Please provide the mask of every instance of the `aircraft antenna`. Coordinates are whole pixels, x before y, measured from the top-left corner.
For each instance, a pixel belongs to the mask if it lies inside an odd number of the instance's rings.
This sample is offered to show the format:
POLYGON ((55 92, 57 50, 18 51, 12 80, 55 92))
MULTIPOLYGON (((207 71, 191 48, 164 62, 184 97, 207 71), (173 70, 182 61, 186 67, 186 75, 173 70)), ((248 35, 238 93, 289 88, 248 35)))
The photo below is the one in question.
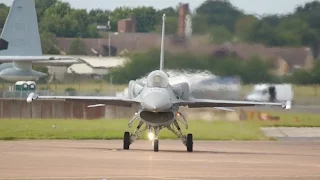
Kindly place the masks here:
POLYGON ((161 43, 161 47, 160 52, 161 50, 160 54, 161 52, 160 57, 160 70, 164 71, 163 70, 164 66, 164 44, 165 28, 165 16, 167 15, 163 14, 162 22, 163 20, 162 28, 162 32, 161 43))

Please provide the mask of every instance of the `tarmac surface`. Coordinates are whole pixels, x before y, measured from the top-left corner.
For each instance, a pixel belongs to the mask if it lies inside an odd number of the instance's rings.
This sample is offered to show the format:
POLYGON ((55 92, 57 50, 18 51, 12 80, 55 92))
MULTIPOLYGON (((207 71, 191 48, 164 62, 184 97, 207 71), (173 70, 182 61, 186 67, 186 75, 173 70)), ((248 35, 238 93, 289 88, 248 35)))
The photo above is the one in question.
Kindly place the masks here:
POLYGON ((265 128, 260 128, 264 134, 264 135, 268 137, 281 138, 285 137, 288 138, 320 138, 320 128, 314 127, 308 127, 310 128, 305 127, 301 128, 293 127, 263 127, 265 128))
POLYGON ((150 141, 138 141, 131 145, 130 150, 122 150, 122 141, 117 140, 107 141, 72 141, 44 140, 42 141, 0 141, 0 180, 17 180, 129 180, 159 179, 170 180, 207 180, 211 179, 226 180, 230 179, 235 180, 271 179, 275 180, 292 179, 296 180, 299 179, 320 179, 320 140, 300 141, 241 142, 237 141, 194 141, 194 152, 188 153, 181 141, 175 140, 160 140, 160 151, 154 153, 150 141))
POLYGON ((265 111, 273 111, 271 112, 277 111, 282 112, 280 111, 285 111, 297 113, 314 114, 320 114, 320 106, 318 105, 292 105, 292 109, 288 110, 285 110, 281 108, 277 107, 264 106, 248 107, 242 108, 245 110, 265 111))

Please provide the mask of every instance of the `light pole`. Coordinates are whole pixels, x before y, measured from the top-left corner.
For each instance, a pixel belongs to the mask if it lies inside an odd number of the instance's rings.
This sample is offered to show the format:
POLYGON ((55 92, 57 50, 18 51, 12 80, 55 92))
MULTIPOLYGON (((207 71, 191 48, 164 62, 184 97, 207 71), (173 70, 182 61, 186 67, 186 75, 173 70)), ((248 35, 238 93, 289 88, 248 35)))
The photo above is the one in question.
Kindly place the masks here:
POLYGON ((111 43, 110 36, 111 38, 110 33, 111 27, 110 20, 110 16, 109 16, 107 25, 106 26, 104 25, 99 25, 98 24, 97 29, 103 31, 108 31, 108 55, 110 58, 111 54, 111 43))
POLYGON ((118 34, 118 32, 113 33, 111 34, 109 31, 108 35, 108 39, 109 39, 108 43, 108 47, 109 51, 108 49, 109 55, 110 58, 111 54, 111 35, 119 35, 118 34))
POLYGON ((109 30, 108 35, 108 55, 110 58, 111 54, 111 40, 110 37, 111 39, 110 33, 111 27, 110 20, 110 16, 109 18, 107 28, 109 30))

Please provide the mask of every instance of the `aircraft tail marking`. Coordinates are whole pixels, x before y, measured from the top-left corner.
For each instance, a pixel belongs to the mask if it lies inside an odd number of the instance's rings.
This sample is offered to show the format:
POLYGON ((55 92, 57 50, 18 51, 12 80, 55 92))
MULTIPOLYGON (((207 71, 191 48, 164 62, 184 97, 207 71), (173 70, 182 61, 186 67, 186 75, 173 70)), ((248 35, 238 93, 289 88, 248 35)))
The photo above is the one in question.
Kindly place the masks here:
POLYGON ((0 45, 0 56, 13 56, 11 55, 20 56, 37 56, 42 55, 42 52, 37 18, 35 4, 34 0, 14 0, 2 31, 0 45), (8 42, 7 46, 4 42, 8 42))
POLYGON ((3 50, 9 49, 8 48, 8 42, 5 40, 0 38, 0 51, 3 50))

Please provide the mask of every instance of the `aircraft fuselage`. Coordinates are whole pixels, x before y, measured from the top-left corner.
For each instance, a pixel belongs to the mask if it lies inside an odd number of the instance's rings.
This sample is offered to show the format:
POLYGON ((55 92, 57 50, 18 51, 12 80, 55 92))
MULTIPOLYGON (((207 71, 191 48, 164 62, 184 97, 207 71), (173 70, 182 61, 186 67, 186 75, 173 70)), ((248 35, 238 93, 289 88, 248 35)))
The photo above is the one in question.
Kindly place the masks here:
POLYGON ((169 126, 170 125, 175 121, 177 112, 178 112, 179 108, 178 106, 174 106, 173 102, 176 98, 173 92, 170 87, 164 88, 147 88, 142 91, 140 95, 141 97, 141 110, 139 111, 139 115, 142 121, 148 125, 155 127, 165 126, 169 126))

